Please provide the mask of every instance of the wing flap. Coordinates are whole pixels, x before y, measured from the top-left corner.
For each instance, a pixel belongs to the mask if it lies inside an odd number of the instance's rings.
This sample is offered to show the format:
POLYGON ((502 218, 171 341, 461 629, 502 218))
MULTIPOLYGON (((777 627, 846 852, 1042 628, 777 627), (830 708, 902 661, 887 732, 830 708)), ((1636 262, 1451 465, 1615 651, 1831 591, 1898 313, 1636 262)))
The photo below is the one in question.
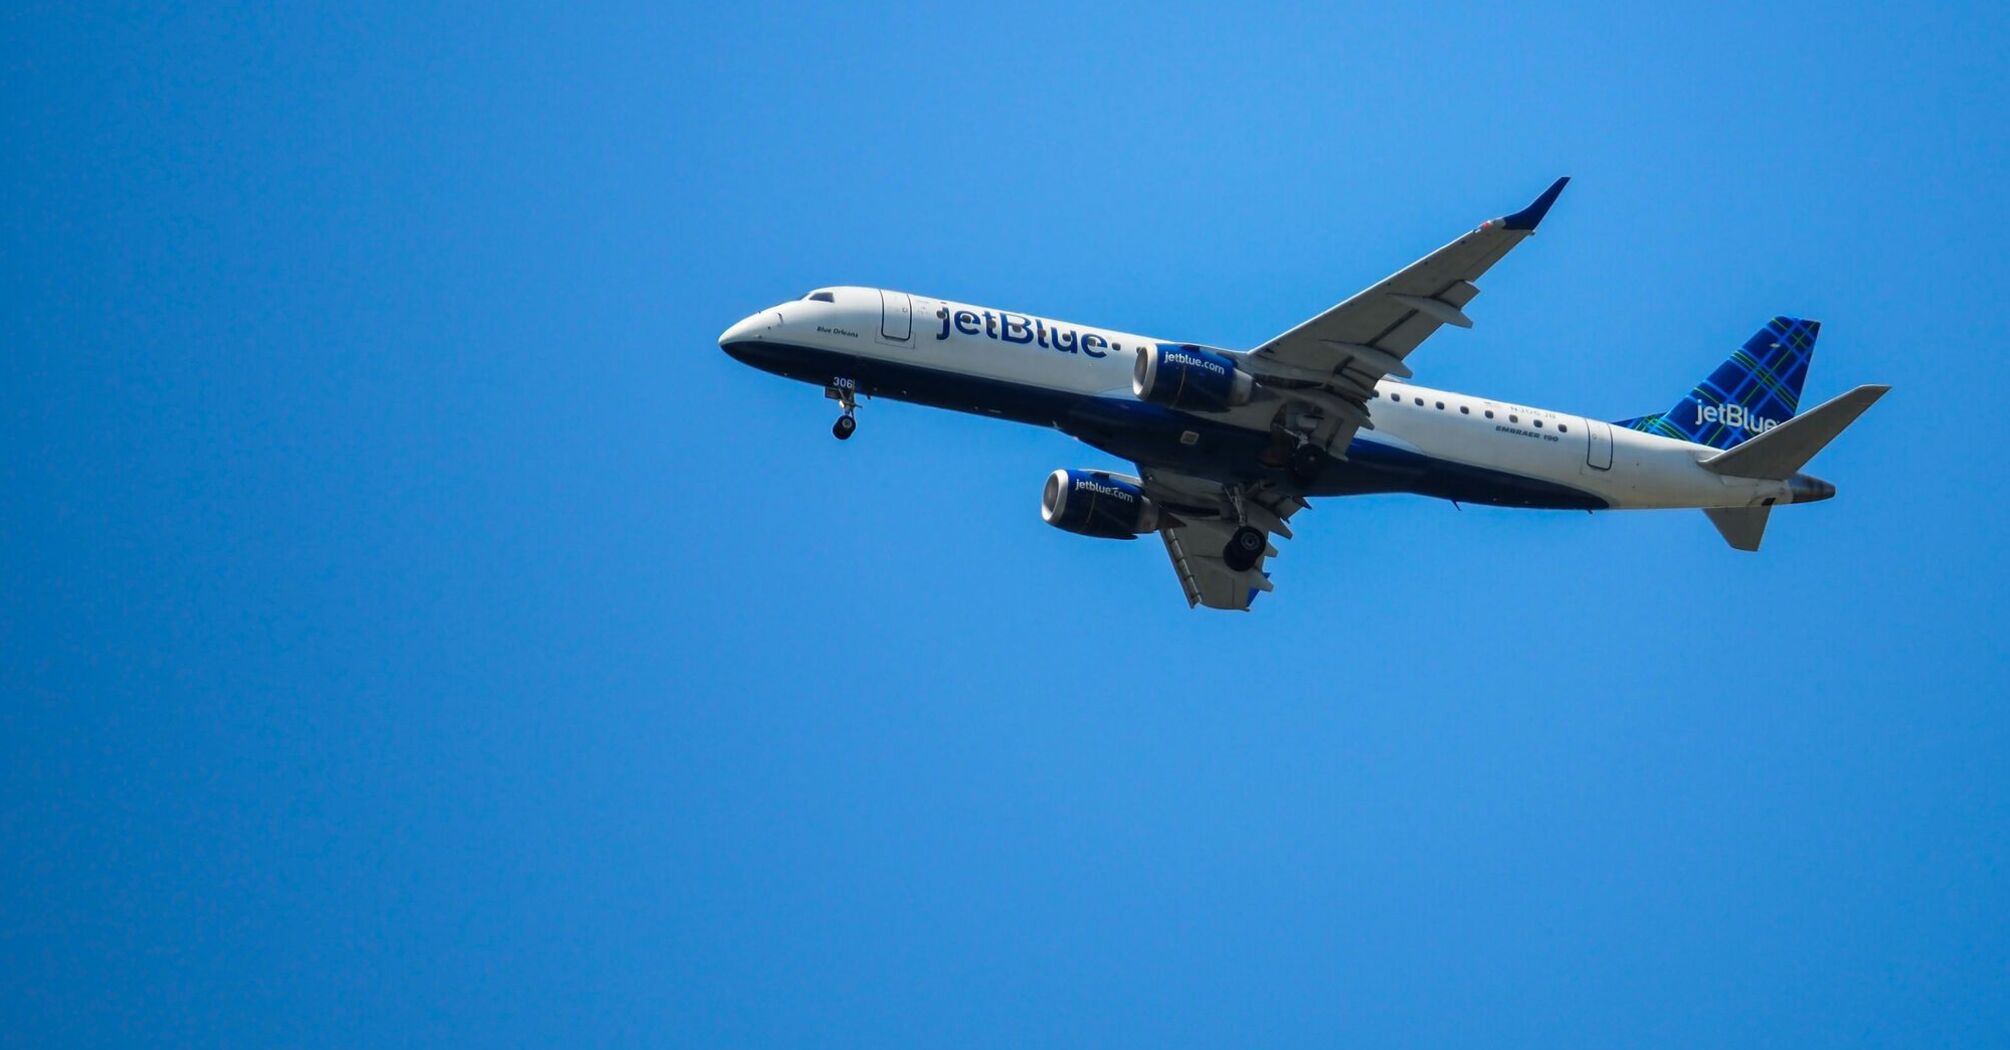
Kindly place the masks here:
MULTIPOLYGON (((1158 469, 1140 467, 1148 495, 1163 504, 1197 509, 1198 514, 1179 510, 1177 522, 1162 529, 1160 535, 1189 604, 1232 610, 1248 610, 1256 595, 1274 590, 1264 566, 1279 552, 1270 544, 1249 570, 1232 570, 1221 555, 1237 526, 1234 506, 1221 483, 1158 469)), ((1291 537, 1288 519, 1307 505, 1302 498, 1258 486, 1242 494, 1242 512, 1251 525, 1273 535, 1291 537)))
POLYGON ((1218 522, 1195 522, 1163 530, 1161 535, 1190 607, 1197 605, 1230 610, 1248 610, 1257 594, 1274 590, 1263 565, 1275 551, 1269 549, 1251 570, 1237 572, 1228 566, 1219 554, 1234 526, 1218 522))

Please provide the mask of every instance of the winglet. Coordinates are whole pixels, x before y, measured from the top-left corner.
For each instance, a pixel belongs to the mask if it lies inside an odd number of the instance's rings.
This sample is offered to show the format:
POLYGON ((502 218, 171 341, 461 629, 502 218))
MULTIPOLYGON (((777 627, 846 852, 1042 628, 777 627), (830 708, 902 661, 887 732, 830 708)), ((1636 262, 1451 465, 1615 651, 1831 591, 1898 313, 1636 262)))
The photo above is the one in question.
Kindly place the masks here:
POLYGON ((1559 178, 1527 207, 1515 213, 1505 216, 1499 220, 1504 229, 1515 230, 1534 231, 1569 181, 1568 176, 1559 178))

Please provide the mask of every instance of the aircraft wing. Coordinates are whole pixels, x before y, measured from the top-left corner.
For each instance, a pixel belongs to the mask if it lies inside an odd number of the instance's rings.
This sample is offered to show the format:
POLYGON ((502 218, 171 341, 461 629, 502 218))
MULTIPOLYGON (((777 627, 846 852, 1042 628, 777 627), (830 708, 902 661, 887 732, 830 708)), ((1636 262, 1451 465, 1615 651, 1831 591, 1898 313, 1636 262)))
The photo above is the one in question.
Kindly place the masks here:
MULTIPOLYGON (((1190 607, 1196 605, 1246 611, 1258 593, 1273 590, 1265 564, 1278 553, 1272 545, 1250 570, 1234 571, 1223 558, 1223 549, 1237 526, 1236 508, 1220 483, 1152 468, 1140 468, 1147 495, 1178 521, 1159 530, 1190 607)), ((1292 536, 1286 519, 1307 505, 1302 499, 1259 486, 1244 496, 1243 513, 1251 525, 1273 536, 1292 536)))
POLYGON ((1243 357, 1243 366, 1282 394, 1296 396, 1321 408, 1328 417, 1314 438, 1330 450, 1343 451, 1357 428, 1368 426, 1365 404, 1374 396, 1374 385, 1385 376, 1412 377, 1404 358, 1442 325, 1472 326, 1462 309, 1479 291, 1474 282, 1518 244, 1532 234, 1569 180, 1561 177, 1524 210, 1489 221, 1371 287, 1269 341, 1243 357))

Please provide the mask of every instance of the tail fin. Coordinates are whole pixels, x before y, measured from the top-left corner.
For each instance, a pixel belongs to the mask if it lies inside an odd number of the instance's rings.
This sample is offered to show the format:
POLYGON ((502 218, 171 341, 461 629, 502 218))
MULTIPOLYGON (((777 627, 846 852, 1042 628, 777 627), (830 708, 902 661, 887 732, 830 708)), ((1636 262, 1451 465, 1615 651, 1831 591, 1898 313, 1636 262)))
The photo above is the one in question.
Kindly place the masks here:
POLYGON ((1726 450, 1794 417, 1821 323, 1782 316, 1773 319, 1667 412, 1621 421, 1617 425, 1726 450))

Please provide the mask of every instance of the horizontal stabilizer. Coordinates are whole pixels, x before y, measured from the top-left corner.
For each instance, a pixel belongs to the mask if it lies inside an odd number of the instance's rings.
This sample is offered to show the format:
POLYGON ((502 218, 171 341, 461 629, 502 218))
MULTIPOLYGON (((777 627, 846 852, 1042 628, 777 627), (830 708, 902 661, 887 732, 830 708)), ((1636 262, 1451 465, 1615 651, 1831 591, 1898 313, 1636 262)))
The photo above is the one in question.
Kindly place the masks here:
POLYGON ((1703 466, 1720 475, 1778 480, 1787 480, 1891 388, 1885 385, 1868 385, 1858 387, 1702 462, 1703 466))
POLYGON ((1705 508, 1705 513, 1729 545, 1738 550, 1757 552, 1772 508, 1768 506, 1740 508, 1705 508))

